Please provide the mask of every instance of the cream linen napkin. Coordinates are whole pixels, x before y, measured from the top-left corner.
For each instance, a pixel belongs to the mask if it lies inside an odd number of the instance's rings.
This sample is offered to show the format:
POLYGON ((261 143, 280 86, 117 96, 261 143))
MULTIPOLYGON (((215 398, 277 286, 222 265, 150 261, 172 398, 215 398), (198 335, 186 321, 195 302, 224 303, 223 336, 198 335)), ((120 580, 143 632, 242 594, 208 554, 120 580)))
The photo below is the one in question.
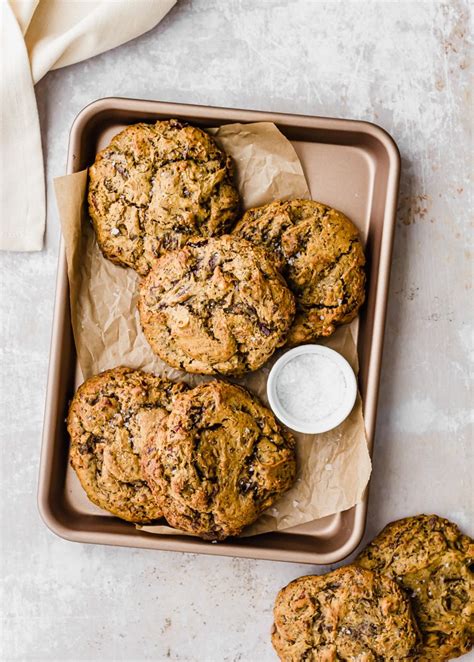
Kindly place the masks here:
POLYGON ((177 0, 0 0, 1 34, 0 83, 1 116, 0 121, 0 250, 33 251, 42 250, 45 221, 45 195, 42 150, 37 108, 33 86, 50 70, 75 63, 115 47, 138 36, 154 27, 174 5, 177 0))

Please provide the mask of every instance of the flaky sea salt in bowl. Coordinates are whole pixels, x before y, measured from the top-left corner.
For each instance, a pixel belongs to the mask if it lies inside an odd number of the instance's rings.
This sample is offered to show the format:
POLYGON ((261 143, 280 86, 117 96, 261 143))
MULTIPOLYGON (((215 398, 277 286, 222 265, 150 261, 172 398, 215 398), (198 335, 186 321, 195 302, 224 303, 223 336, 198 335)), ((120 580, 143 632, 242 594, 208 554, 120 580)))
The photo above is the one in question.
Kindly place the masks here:
POLYGON ((317 345, 304 345, 290 350, 281 356, 271 369, 267 384, 267 394, 270 405, 278 419, 288 427, 296 431, 310 434, 326 432, 336 427, 345 420, 353 408, 357 394, 357 383, 353 370, 344 357, 332 349, 317 345))

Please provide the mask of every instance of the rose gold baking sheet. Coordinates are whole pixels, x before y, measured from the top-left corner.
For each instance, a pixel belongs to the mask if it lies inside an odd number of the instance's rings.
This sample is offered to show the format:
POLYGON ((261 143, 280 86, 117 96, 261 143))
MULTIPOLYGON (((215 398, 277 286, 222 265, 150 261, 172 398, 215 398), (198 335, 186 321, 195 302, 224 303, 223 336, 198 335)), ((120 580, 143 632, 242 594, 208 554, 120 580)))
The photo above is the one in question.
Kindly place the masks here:
MULTIPOLYGON (((370 452, 373 445, 386 308, 400 168, 400 159, 397 147, 389 135, 376 125, 355 121, 115 98, 106 98, 92 103, 77 116, 70 133, 67 174, 77 172, 91 164, 97 151, 106 145, 112 136, 127 124, 173 117, 188 121, 204 128, 232 122, 272 121, 291 140, 301 160, 313 198, 342 210, 357 224, 365 243, 368 260, 368 291, 357 329, 357 344, 360 364, 359 385, 364 403, 364 414, 370 452)), ((112 517, 89 502, 68 464, 68 439, 65 422, 68 403, 76 387, 82 380, 78 369, 70 319, 65 251, 61 242, 60 249, 39 482, 38 501, 40 513, 47 526, 58 535, 73 541, 321 564, 333 563, 341 560, 355 549, 364 532, 368 495, 350 510, 302 525, 290 530, 214 544, 186 536, 157 536, 138 531, 133 525, 112 517)))

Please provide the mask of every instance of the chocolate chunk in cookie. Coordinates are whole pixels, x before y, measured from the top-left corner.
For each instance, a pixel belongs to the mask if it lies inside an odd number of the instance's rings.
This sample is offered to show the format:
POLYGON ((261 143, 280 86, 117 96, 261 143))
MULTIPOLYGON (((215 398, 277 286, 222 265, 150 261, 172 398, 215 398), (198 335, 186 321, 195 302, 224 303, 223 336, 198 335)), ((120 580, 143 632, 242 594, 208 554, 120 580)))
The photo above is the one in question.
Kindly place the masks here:
POLYGON ((242 388, 218 380, 201 385, 176 398, 173 409, 165 424, 150 433, 142 455, 143 472, 157 501, 169 523, 176 528, 196 534, 206 539, 219 540, 239 534, 245 526, 255 521, 263 510, 271 506, 294 482, 296 470, 295 445, 292 436, 280 427, 272 413, 242 388))
POLYGON ((88 203, 98 242, 105 257, 122 266, 130 266, 142 275, 147 273, 152 262, 163 252, 181 247, 192 237, 217 236, 229 231, 238 215, 239 197, 232 180, 232 167, 230 158, 218 147, 213 138, 200 129, 175 120, 147 123, 131 125, 115 136, 107 147, 99 153, 89 171, 88 203))
POLYGON ((461 533, 456 525, 436 515, 420 515, 399 520, 387 525, 359 556, 357 561, 360 565, 393 578, 408 593, 422 634, 422 646, 418 660, 439 662, 455 658, 468 652, 474 645, 474 541, 461 533))
POLYGON ((337 325, 350 322, 355 318, 365 298, 365 257, 357 229, 344 214, 323 204, 309 200, 278 201, 247 211, 232 233, 255 244, 262 245, 268 249, 279 266, 296 300, 296 314, 288 339, 288 345, 295 345, 313 340, 321 336, 330 336, 335 330, 337 325))
POLYGON ((188 388, 183 384, 177 384, 148 373, 123 367, 119 367, 99 374, 87 380, 79 387, 70 405, 67 423, 68 431, 71 439, 70 460, 87 495, 93 503, 119 517, 132 522, 145 523, 161 517, 162 513, 145 481, 140 465, 142 446, 149 429, 167 416, 176 395, 188 388))
POLYGON ((154 352, 172 366, 192 373, 213 374, 240 374, 258 369, 286 339, 294 314, 294 301, 293 296, 265 250, 237 237, 225 236, 220 238, 191 242, 179 251, 171 252, 161 257, 141 284, 139 302, 140 317, 144 333, 154 352))
POLYGON ((280 591, 275 601, 272 643, 281 660, 285 662, 327 661, 370 662, 412 660, 417 644, 417 629, 407 600, 395 582, 386 577, 361 568, 350 565, 321 576, 304 576, 292 582, 280 591))

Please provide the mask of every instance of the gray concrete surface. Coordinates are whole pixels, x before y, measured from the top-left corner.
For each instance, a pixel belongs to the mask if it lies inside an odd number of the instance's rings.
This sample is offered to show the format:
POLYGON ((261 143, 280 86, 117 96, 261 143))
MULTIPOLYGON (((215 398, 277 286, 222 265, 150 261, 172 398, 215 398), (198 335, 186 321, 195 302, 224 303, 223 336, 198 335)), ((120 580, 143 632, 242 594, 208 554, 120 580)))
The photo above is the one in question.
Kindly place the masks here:
POLYGON ((319 2, 315 0, 182 1, 157 28, 133 42, 88 61, 49 74, 37 87, 48 187, 48 219, 45 251, 33 254, 1 254, 1 429, 2 485, 1 568, 3 591, 0 653, 3 660, 115 660, 250 661, 275 659, 269 642, 272 602, 278 589, 293 578, 318 568, 288 564, 205 557, 74 544, 54 537, 41 522, 36 507, 36 489, 59 235, 58 221, 52 191, 52 178, 64 173, 69 126, 77 112, 91 100, 111 95, 363 119, 379 123, 393 135, 402 153, 403 170, 393 266, 367 539, 391 519, 424 511, 450 517, 472 534, 472 436, 469 383, 472 354, 472 233, 469 217, 472 212, 469 65, 469 3, 465 0, 446 2, 319 2))

